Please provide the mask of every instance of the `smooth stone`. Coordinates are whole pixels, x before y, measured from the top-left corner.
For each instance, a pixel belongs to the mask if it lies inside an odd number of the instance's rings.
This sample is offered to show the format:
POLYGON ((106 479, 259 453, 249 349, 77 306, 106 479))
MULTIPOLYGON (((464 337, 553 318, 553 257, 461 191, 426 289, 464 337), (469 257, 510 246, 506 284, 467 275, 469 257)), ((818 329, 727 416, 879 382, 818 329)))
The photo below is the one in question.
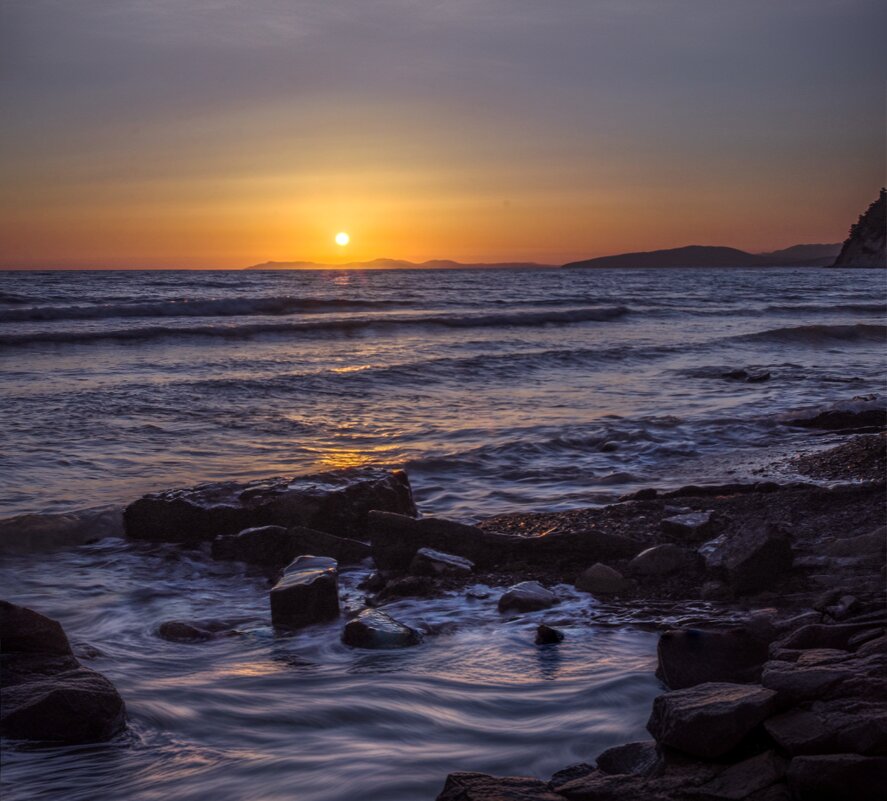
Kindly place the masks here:
POLYGON ((632 559, 627 568, 627 572, 632 575, 645 576, 662 576, 691 567, 698 557, 696 554, 672 543, 666 543, 646 549, 632 559))
POLYGON ((564 634, 559 630, 549 626, 543 623, 538 626, 534 642, 538 645, 557 644, 564 640, 564 634))
POLYGON ((537 582, 533 581, 525 581, 511 587, 499 598, 498 607, 500 612, 511 610, 521 612, 530 612, 548 608, 554 605, 557 601, 556 595, 537 582))
POLYGON ((383 611, 367 609, 348 622, 344 629, 342 638, 344 643, 353 647, 369 649, 384 649, 399 648, 417 645, 421 642, 421 636, 418 632, 396 620, 383 611))
POLYGON ((163 639, 174 642, 198 642, 210 640, 214 637, 213 632, 184 621, 165 621, 158 626, 158 635, 163 639))
POLYGON ((652 775, 660 761, 659 751, 655 740, 645 740, 613 747, 602 752, 597 758, 596 763, 598 768, 602 771, 609 774, 629 774, 641 776, 648 776, 652 775))
POLYGON ((626 579, 620 572, 609 566, 601 563, 596 563, 581 573, 575 581, 575 589, 595 595, 618 595, 632 592, 635 587, 634 582, 630 579, 626 579))
POLYGON ((474 564, 468 559, 429 548, 419 548, 413 558, 409 568, 410 572, 419 575, 442 576, 461 576, 468 575, 474 572, 474 564))
POLYGON ((337 562, 332 558, 306 555, 297 558, 286 568, 283 575, 270 592, 272 625, 289 628, 298 628, 338 617, 339 611, 337 562))

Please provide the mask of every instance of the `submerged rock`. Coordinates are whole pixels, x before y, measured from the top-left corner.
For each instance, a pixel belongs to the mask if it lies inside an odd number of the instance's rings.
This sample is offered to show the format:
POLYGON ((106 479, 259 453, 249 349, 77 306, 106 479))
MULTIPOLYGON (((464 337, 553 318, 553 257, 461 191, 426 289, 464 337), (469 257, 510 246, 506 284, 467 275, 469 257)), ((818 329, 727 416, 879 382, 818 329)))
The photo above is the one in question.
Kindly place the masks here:
POLYGON ((366 532, 367 515, 372 510, 384 510, 405 515, 416 515, 416 510, 407 476, 401 471, 388 472, 377 468, 351 468, 292 479, 276 478, 246 483, 229 482, 206 484, 187 489, 170 490, 147 495, 131 504, 124 510, 124 523, 127 536, 146 540, 179 542, 209 540, 221 535, 231 535, 253 527, 272 525, 287 527, 300 526, 351 538, 362 538, 366 532))
POLYGON ((276 627, 297 628, 336 618, 339 614, 337 562, 330 558, 305 555, 295 559, 271 591, 270 596, 272 622, 276 627))
POLYGON ((564 633, 544 623, 539 625, 536 632, 535 641, 536 645, 556 644, 564 640, 564 633))
POLYGON ((158 626, 158 635, 163 639, 174 642, 199 642, 213 639, 214 633, 206 629, 184 621, 165 621, 158 626))
POLYGON ((537 582, 533 581, 525 581, 511 587, 499 598, 498 607, 500 612, 512 610, 519 612, 530 612, 552 607, 557 601, 556 595, 537 582))
POLYGON ((420 633, 396 620, 383 611, 367 609, 362 612, 355 618, 347 623, 344 629, 342 638, 344 643, 353 647, 369 649, 382 649, 399 648, 417 645, 422 639, 420 633))
POLYGON ((289 564, 296 556, 307 553, 332 558, 341 564, 356 564, 370 556, 370 546, 364 542, 296 525, 288 529, 281 526, 270 525, 246 529, 236 534, 217 537, 212 543, 212 554, 215 559, 228 559, 277 568, 289 564))
POLYGON ((722 631, 693 629, 671 630, 662 634, 657 647, 658 661, 657 675, 672 690, 682 689, 709 682, 721 682, 742 683, 759 681, 763 666, 768 658, 768 642, 753 636, 743 629, 738 628, 722 631))
POLYGON ((775 710, 776 693, 760 686, 728 683, 705 683, 691 688, 673 691, 659 696, 654 700, 652 712, 647 727, 658 743, 690 755, 706 759, 715 759, 726 754, 734 748, 775 710))
POLYGON ((577 578, 575 584, 576 589, 595 595, 618 595, 631 592, 635 586, 632 580, 624 578, 621 573, 613 568, 601 563, 596 563, 581 573, 577 578))
POLYGON ((740 595, 774 588, 792 566, 793 557, 790 539, 781 527, 771 524, 764 524, 754 528, 729 531, 703 545, 699 550, 708 569, 722 578, 740 595))
POLYGON ((439 576, 446 576, 450 575, 463 576, 471 574, 474 570, 474 564, 468 559, 428 548, 423 547, 417 551, 410 565, 410 572, 418 575, 439 576))
POLYGON ((0 677, 0 735, 10 738, 71 743, 89 743, 109 740, 125 727, 125 704, 111 682, 101 674, 82 666, 74 656, 60 623, 31 610, 3 601, 0 605, 0 652, 3 656, 0 677))

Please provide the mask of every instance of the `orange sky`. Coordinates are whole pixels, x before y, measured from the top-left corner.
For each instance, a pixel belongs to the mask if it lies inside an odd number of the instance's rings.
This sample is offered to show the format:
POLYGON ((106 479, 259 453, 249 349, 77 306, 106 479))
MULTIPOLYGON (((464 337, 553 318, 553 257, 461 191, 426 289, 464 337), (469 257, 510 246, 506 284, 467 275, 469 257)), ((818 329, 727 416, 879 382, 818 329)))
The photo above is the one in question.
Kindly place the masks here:
POLYGON ((557 15, 535 3, 360 4, 258 2, 117 4, 86 0, 73 7, 37 0, 5 5, 0 18, 1 85, 0 265, 10 267, 240 267, 269 260, 358 261, 379 258, 562 262, 616 252, 715 243, 759 252, 803 242, 837 242, 883 184, 883 50, 874 41, 886 14, 876 2, 811 2, 807 7, 752 2, 746 14, 722 3, 678 2, 669 10, 653 2, 564 2, 557 15), (339 229, 351 233, 351 246, 339 249, 332 240, 339 229))

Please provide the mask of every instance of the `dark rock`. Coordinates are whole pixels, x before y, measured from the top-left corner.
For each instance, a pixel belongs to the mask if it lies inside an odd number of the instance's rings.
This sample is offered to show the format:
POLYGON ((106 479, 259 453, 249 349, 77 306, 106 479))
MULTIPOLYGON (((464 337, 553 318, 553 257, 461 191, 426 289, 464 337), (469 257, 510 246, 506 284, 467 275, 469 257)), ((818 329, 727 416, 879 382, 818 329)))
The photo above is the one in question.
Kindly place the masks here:
POLYGON ((278 567, 289 564, 296 556, 307 553, 333 558, 341 564, 356 564, 370 557, 370 548, 367 543, 299 526, 287 529, 280 526, 263 526, 244 530, 237 534, 218 537, 212 542, 212 554, 215 559, 232 559, 265 566, 278 567))
POLYGON ((693 511, 666 518, 661 521, 661 530, 664 535, 683 541, 700 541, 712 535, 717 527, 712 511, 693 511))
POLYGON ((837 625, 819 624, 810 624, 797 629, 775 644, 775 647, 790 649, 838 649, 847 650, 851 638, 859 632, 868 628, 870 624, 864 623, 850 623, 837 625))
POLYGON ((798 801, 837 801, 844 799, 855 801, 881 801, 887 781, 887 757, 866 757, 853 754, 831 754, 833 755, 801 756, 793 758, 789 766, 787 778, 794 799, 798 801))
POLYGON ((644 501, 656 499, 659 494, 658 490, 654 488, 645 488, 635 492, 625 494, 619 497, 619 502, 632 501, 644 501))
POLYGON ((698 559, 698 555, 674 544, 666 543, 646 549, 632 559, 628 566, 627 571, 630 575, 643 576, 661 576, 691 568, 698 559))
POLYGON ((122 730, 125 724, 125 706, 118 692, 106 677, 81 665, 72 653, 66 636, 59 623, 29 609, 2 601, 0 605, 0 650, 2 654, 2 670, 0 674, 0 735, 13 739, 65 742, 70 744, 106 741, 122 730))
POLYGON ((641 776, 650 776, 655 772, 660 760, 657 744, 653 739, 625 744, 608 749, 598 756, 596 762, 598 769, 609 774, 631 774, 641 776))
POLYGON ((856 396, 848 401, 841 401, 824 410, 785 420, 788 425, 827 430, 877 430, 887 426, 887 401, 876 395, 856 396))
POLYGON ((184 621, 165 621, 158 626, 158 635, 163 639, 174 642, 199 642, 213 639, 214 633, 206 629, 184 621))
POLYGON ((583 778, 595 772, 595 768, 587 763, 578 763, 558 771, 552 775, 548 783, 551 790, 556 792, 560 786, 577 779, 583 778))
POLYGON ((537 582, 533 581, 525 581, 517 584, 509 588, 499 599, 498 608, 500 612, 512 610, 519 612, 530 612, 552 607, 557 601, 556 596, 550 591, 537 582))
POLYGON ((474 564, 468 559, 434 550, 430 548, 419 548, 412 560, 409 568, 410 572, 418 575, 439 576, 446 576, 451 575, 462 576, 471 574, 474 570, 474 564))
POLYGON ((772 751, 768 751, 729 766, 713 780, 694 790, 693 797, 703 801, 740 801, 781 781, 786 773, 787 761, 772 751))
POLYGON ((276 478, 242 484, 234 482, 207 484, 188 489, 172 490, 147 495, 128 506, 124 513, 125 530, 129 537, 159 541, 182 541, 211 540, 218 536, 235 534, 251 527, 274 525, 286 527, 301 526, 346 537, 361 539, 366 533, 367 514, 374 509, 414 516, 416 512, 408 479, 402 471, 389 472, 375 468, 351 468, 292 479, 276 478))
POLYGON ((575 581, 575 589, 595 595, 617 595, 631 593, 635 588, 635 584, 631 579, 627 579, 618 571, 611 567, 601 563, 596 563, 581 573, 575 581))
POLYGON ((771 377, 771 372, 764 370, 749 370, 740 368, 723 373, 721 377, 731 380, 743 381, 749 383, 758 383, 768 381, 771 377))
POLYGON ((344 643, 353 647, 369 649, 386 649, 413 646, 421 643, 421 635, 416 631, 394 619, 381 610, 363 610, 356 618, 347 623, 344 629, 342 638, 344 643))
POLYGON ((773 588, 792 566, 792 550, 789 538, 781 527, 770 524, 726 532, 698 549, 705 561, 706 567, 728 582, 738 594, 745 594, 773 588))
POLYGON ((761 686, 726 683, 706 683, 691 688, 673 691, 659 696, 654 700, 652 713, 646 727, 659 743, 693 756, 711 760, 722 756, 734 748, 775 710, 776 693, 761 686))
POLYGON ((336 618, 339 614, 337 562, 330 557, 299 556, 286 569, 282 577, 270 592, 272 624, 279 627, 297 628, 336 618))
POLYGON ((563 801, 563 797, 551 791, 547 784, 537 779, 525 777, 496 777, 478 773, 461 772, 448 775, 443 790, 437 797, 437 801, 563 801))
POLYGON ((375 603, 380 603, 392 598, 411 597, 428 597, 435 593, 436 587, 432 579, 426 576, 407 576, 388 581, 385 585, 377 594, 374 600, 375 603))
POLYGON ((358 588, 366 590, 370 592, 377 592, 383 589, 388 581, 387 576, 381 572, 377 571, 374 571, 358 584, 358 588))
POLYGON ((733 591, 725 582, 717 580, 711 580, 703 583, 700 592, 700 599, 707 601, 721 602, 733 599, 733 591))
POLYGON ((557 788, 559 796, 568 801, 646 801, 667 801, 674 797, 665 787, 661 789, 643 777, 626 774, 608 774, 601 771, 597 771, 561 785, 557 788))
POLYGON ((832 753, 855 753, 865 755, 887 754, 887 703, 847 699, 835 699, 815 702, 806 708, 795 708, 783 714, 772 717, 765 722, 765 728, 772 739, 782 750, 792 756, 832 753))
POLYGON ((543 623, 539 625, 536 632, 535 641, 536 645, 556 644, 564 640, 564 634, 559 630, 549 626, 543 623))
POLYGON ((658 645, 658 666, 657 675, 671 689, 682 689, 709 682, 723 682, 740 683, 755 682, 760 679, 762 668, 768 657, 767 643, 749 634, 745 629, 739 628, 721 631, 710 631, 695 629, 671 630, 661 634, 658 645))

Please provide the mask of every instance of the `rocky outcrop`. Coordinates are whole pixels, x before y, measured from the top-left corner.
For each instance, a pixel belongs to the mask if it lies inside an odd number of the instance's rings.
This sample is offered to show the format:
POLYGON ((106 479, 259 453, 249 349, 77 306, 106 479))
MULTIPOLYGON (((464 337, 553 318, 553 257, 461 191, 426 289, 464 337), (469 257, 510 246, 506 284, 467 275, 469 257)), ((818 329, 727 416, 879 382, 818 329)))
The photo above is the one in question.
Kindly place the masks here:
POLYGON ((370 649, 384 649, 408 647, 418 645, 422 639, 420 633, 394 619, 383 611, 367 609, 361 612, 357 617, 346 624, 342 637, 344 643, 352 647, 370 649))
POLYGON ((887 267, 887 190, 882 188, 878 197, 851 227, 849 233, 833 266, 838 267, 887 267))
POLYGON ((0 691, 0 734, 8 738, 71 743, 90 743, 108 740, 122 730, 125 724, 125 704, 110 681, 102 675, 81 665, 72 652, 67 638, 60 624, 32 610, 3 601, 0 605, 0 656, 2 660, 0 691))
POLYGON ((337 562, 330 558, 305 555, 294 560, 270 592, 271 615, 274 626, 294 629, 337 618, 339 613, 337 562))
POLYGON ((218 536, 236 534, 249 528, 272 525, 288 528, 299 526, 359 540, 366 535, 367 514, 372 510, 382 510, 415 517, 416 510, 407 476, 401 471, 390 472, 374 468, 353 468, 291 479, 277 478, 245 483, 227 482, 201 485, 190 489, 169 490, 144 496, 127 507, 124 512, 125 531, 128 537, 158 541, 184 542, 214 539, 218 536))
POLYGON ((364 542, 300 526, 296 526, 288 529, 281 526, 270 525, 250 528, 233 535, 223 535, 213 540, 211 548, 213 557, 220 560, 236 560, 268 567, 281 567, 290 563, 296 556, 307 553, 332 558, 341 564, 356 564, 370 557, 370 546, 364 542))

